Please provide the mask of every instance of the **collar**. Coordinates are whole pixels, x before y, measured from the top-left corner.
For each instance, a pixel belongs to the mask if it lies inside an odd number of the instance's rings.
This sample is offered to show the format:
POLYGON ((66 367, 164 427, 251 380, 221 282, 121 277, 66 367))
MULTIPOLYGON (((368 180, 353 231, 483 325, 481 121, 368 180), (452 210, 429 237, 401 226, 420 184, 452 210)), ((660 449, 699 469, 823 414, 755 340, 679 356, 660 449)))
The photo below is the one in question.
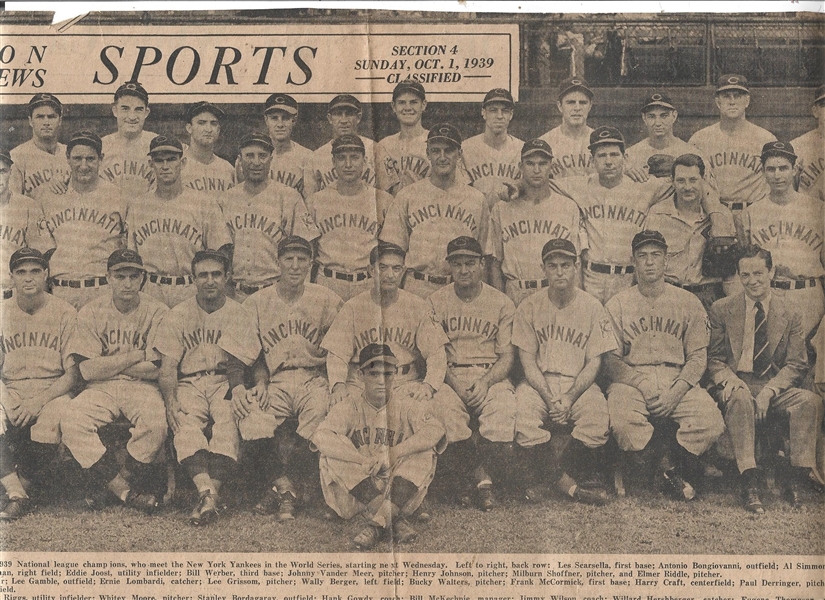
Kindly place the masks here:
MULTIPOLYGON (((755 301, 746 294, 744 294, 745 302, 746 314, 755 310, 755 301)), ((772 297, 772 293, 770 291, 768 295, 762 302, 763 309, 766 315, 769 313, 769 309, 772 297)))

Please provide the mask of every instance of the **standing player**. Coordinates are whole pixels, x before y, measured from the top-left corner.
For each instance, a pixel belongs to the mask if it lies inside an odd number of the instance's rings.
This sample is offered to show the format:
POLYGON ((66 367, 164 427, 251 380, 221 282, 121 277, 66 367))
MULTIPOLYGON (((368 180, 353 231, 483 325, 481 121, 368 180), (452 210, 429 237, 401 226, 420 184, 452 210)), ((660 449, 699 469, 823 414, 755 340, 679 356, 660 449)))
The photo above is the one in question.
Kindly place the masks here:
POLYGON ((62 104, 53 94, 39 93, 33 96, 28 104, 29 124, 32 129, 32 139, 19 145, 11 151, 10 155, 14 165, 11 176, 10 187, 13 192, 35 198, 43 185, 47 187, 52 183, 65 183, 69 173, 65 160, 65 146, 58 141, 58 134, 62 121, 62 104))
POLYGON ((139 290, 146 277, 142 259, 134 250, 114 251, 108 261, 108 277, 112 295, 98 297, 84 306, 78 314, 76 331, 69 344, 69 351, 79 365, 80 373, 88 386, 72 401, 71 408, 61 420, 63 442, 90 478, 91 489, 87 502, 92 509, 99 506, 97 489, 104 487, 127 506, 152 513, 159 503, 148 482, 159 480, 162 465, 156 462, 162 455, 168 428, 163 400, 157 385, 160 357, 154 349, 157 327, 168 311, 166 306, 139 290), (127 447, 126 472, 120 471, 114 451, 105 447, 99 436, 99 429, 122 415, 133 425, 127 447))
POLYGON ((214 149, 221 132, 221 121, 225 115, 224 111, 207 101, 200 101, 187 108, 185 129, 190 137, 190 142, 184 153, 185 164, 181 175, 184 186, 199 192, 217 195, 224 192, 235 184, 235 169, 230 163, 214 154, 214 149))
POLYGON ((417 534, 404 517, 412 514, 422 503, 435 473, 437 451, 444 437, 444 429, 420 403, 393 390, 393 383, 397 370, 397 360, 388 345, 368 344, 359 353, 359 374, 364 390, 362 396, 348 398, 334 406, 312 438, 321 455, 320 462, 321 481, 326 503, 342 518, 349 519, 361 512, 368 523, 353 540, 355 547, 364 550, 374 547, 388 530, 392 529, 392 544, 415 541, 417 534))
POLYGON ((814 130, 810 131, 795 139, 791 143, 799 157, 800 166, 798 176, 798 188, 800 192, 812 195, 825 202, 825 149, 825 97, 825 85, 821 85, 816 90, 811 111, 817 122, 817 126, 814 130))
POLYGON ((390 195, 367 185, 361 177, 366 166, 365 149, 360 138, 356 135, 346 134, 335 139, 332 144, 333 162, 339 177, 337 184, 326 188, 308 197, 307 206, 321 234, 316 243, 318 268, 315 281, 334 291, 345 301, 371 287, 368 270, 370 252, 377 242, 378 233, 386 208, 393 199, 390 195))
POLYGON ((106 274, 108 257, 116 250, 125 246, 126 232, 127 203, 119 188, 99 177, 102 154, 102 140, 91 130, 81 130, 73 134, 67 145, 66 153, 71 173, 65 193, 56 193, 50 189, 43 190, 40 199, 40 210, 44 216, 40 224, 41 247, 56 247, 50 259, 52 293, 68 302, 78 309, 101 294, 108 295, 106 274))
POLYGON ((105 158, 101 168, 102 177, 121 188, 124 197, 132 198, 154 190, 156 176, 148 159, 150 144, 156 134, 144 130, 145 121, 150 112, 148 104, 148 94, 139 82, 130 82, 122 85, 115 91, 112 112, 117 121, 117 131, 103 137, 103 154, 105 158))
POLYGON ((223 213, 233 237, 234 249, 233 257, 235 289, 235 299, 241 302, 248 296, 263 288, 273 285, 280 276, 278 256, 279 243, 288 236, 295 235, 311 241, 318 237, 318 232, 299 193, 295 190, 270 178, 273 147, 266 135, 252 132, 243 137, 239 149, 239 162, 245 174, 245 181, 221 196, 220 201, 223 213))
POLYGON ((13 520, 23 516, 32 508, 28 493, 34 484, 47 484, 45 470, 56 455, 60 436, 60 420, 72 402, 68 395, 77 381, 77 368, 68 355, 68 340, 75 328, 76 311, 65 302, 46 293, 49 263, 37 249, 22 248, 10 255, 9 268, 15 289, 14 299, 3 304, 0 313, 0 480, 8 500, 0 512, 0 521, 13 520))
POLYGON ((376 180, 378 188, 395 196, 400 189, 428 177, 430 165, 426 150, 426 143, 428 132, 422 125, 422 117, 427 105, 425 90, 419 82, 406 78, 394 87, 392 99, 392 110, 399 122, 400 131, 381 140, 375 145, 376 159, 376 180))
POLYGON ((232 242, 219 205, 211 196, 182 187, 181 172, 184 162, 182 144, 175 138, 160 135, 152 139, 149 151, 150 163, 157 180, 157 190, 130 201, 128 212, 128 247, 139 252, 145 261, 148 274, 145 291, 170 307, 196 294, 191 273, 191 261, 196 251, 219 248, 232 242))
POLYGON ((463 235, 469 235, 477 240, 485 248, 490 217, 483 193, 457 180, 457 169, 462 153, 461 135, 455 126, 444 123, 433 127, 428 134, 427 151, 431 164, 430 177, 403 189, 389 206, 379 238, 383 241, 398 245, 408 253, 409 269, 403 288, 423 298, 451 281, 443 250, 449 241, 463 235))
POLYGON ((593 129, 586 124, 595 94, 582 77, 574 77, 561 82, 557 105, 563 122, 557 127, 547 132, 540 138, 553 148, 555 157, 551 171, 554 179, 560 179, 573 176, 582 176, 592 172, 591 164, 592 158, 589 146, 593 129))
POLYGON ((469 461, 459 467, 472 478, 479 506, 484 511, 490 510, 496 505, 489 470, 490 461, 506 455, 505 447, 512 443, 516 420, 516 404, 513 385, 507 377, 513 364, 514 351, 510 339, 515 308, 511 300, 497 290, 482 282, 484 269, 482 248, 476 239, 465 236, 452 240, 447 247, 447 257, 455 283, 431 294, 428 300, 437 320, 442 326, 449 340, 446 346, 447 358, 446 384, 450 386, 464 403, 467 411, 478 418, 479 447, 477 453, 468 454, 469 461))

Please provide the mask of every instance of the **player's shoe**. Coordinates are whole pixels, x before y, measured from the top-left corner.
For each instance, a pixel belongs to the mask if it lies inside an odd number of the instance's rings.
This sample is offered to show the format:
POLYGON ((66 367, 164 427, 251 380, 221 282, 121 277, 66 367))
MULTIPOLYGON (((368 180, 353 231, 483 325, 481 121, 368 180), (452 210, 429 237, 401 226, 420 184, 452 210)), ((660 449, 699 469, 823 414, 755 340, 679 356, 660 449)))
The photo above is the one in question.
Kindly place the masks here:
POLYGON ((218 499, 217 495, 207 491, 201 494, 198 503, 190 514, 189 521, 191 525, 198 526, 205 525, 215 520, 218 515, 218 499))
POLYGON ((418 522, 425 523, 429 522, 432 518, 432 515, 426 498, 425 498, 415 513, 415 518, 418 522))
POLYGON ((277 518, 282 522, 295 519, 295 506, 297 502, 296 496, 290 492, 286 492, 279 495, 280 499, 277 518))
POLYGON ((609 497, 606 490, 598 486, 588 486, 578 485, 573 495, 573 499, 577 502, 597 506, 605 506, 609 501, 609 497))
POLYGON ((544 492, 541 488, 534 486, 528 486, 522 490, 521 495, 521 499, 525 502, 531 504, 535 504, 541 502, 544 498, 544 492))
POLYGON ((482 511, 487 512, 492 510, 498 506, 498 503, 493 492, 493 488, 490 484, 477 488, 477 498, 478 506, 482 511))
POLYGON ((759 472, 755 469, 749 469, 741 474, 741 486, 742 502, 746 511, 758 514, 764 514, 765 511, 760 498, 759 481, 759 472))
MULTIPOLYGON (((782 492, 782 496, 790 505, 792 509, 797 509, 801 508, 802 504, 800 486, 798 482, 794 480, 786 482, 786 483, 782 492)), ((2 517, 1 513, 0 517, 2 517)))
POLYGON ((125 506, 138 510, 147 514, 152 514, 158 509, 158 502, 155 496, 151 494, 138 492, 130 489, 124 502, 125 506))
POLYGON ((32 504, 30 498, 10 498, 0 513, 0 521, 11 521, 19 519, 29 513, 32 509, 32 504))
POLYGON ((360 550, 368 550, 374 548, 380 540, 382 536, 382 529, 377 525, 369 523, 353 538, 353 545, 360 550))
POLYGON ((675 468, 671 468, 663 473, 664 488, 673 496, 678 499, 687 501, 694 500, 697 495, 695 488, 679 474, 675 468))
POLYGON ((418 535, 414 528, 409 523, 405 518, 398 518, 393 524, 392 530, 393 536, 393 543, 396 544, 410 543, 415 541, 418 535))
POLYGON ((264 495, 253 508, 253 512, 262 515, 271 515, 275 513, 280 503, 281 498, 277 491, 269 488, 264 495))

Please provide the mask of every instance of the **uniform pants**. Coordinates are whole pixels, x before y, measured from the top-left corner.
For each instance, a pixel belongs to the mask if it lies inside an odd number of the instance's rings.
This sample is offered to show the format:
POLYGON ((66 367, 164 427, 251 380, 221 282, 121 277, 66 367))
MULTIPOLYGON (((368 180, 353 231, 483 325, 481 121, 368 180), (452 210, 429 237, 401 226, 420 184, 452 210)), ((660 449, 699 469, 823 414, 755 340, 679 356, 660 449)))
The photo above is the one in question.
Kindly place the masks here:
MULTIPOLYGON (((11 425, 7 417, 7 410, 15 409, 20 406, 22 399, 28 399, 42 392, 53 384, 55 380, 45 379, 32 379, 30 380, 11 381, 7 383, 0 382, 0 435, 4 434, 11 425)), ((63 395, 52 400, 43 407, 35 422, 31 427, 31 441, 44 444, 58 444, 61 440, 61 433, 60 422, 72 400, 68 395, 63 395)))
MULTIPOLYGON (((676 436, 677 442, 686 450, 697 457, 708 450, 724 431, 724 421, 717 405, 703 388, 696 386, 688 390, 669 418, 679 426, 676 436)), ((627 451, 641 451, 646 447, 654 432, 654 427, 649 421, 650 414, 645 400, 640 391, 634 387, 620 383, 610 384, 607 399, 610 421, 610 427, 620 449, 627 451)), ((647 376, 657 387, 660 393, 669 390, 682 368, 666 365, 648 365, 633 367, 647 376)))
POLYGON ((540 289, 546 292, 546 288, 537 288, 525 289, 519 286, 515 280, 506 280, 504 285, 505 289, 505 293, 514 303, 517 308, 523 300, 534 294, 540 289))
MULTIPOLYGON (((509 443, 513 441, 516 427, 516 400, 514 387, 510 379, 505 379, 491 386, 478 407, 472 408, 465 405, 465 410, 479 419, 479 434, 488 441, 509 443)), ((489 368, 477 366, 470 367, 450 367, 450 372, 465 389, 469 387, 487 373, 489 368)))
POLYGON ((780 298, 783 304, 790 307, 800 315, 802 323, 803 334, 807 338, 815 328, 819 325, 820 321, 825 313, 825 295, 822 287, 818 281, 817 287, 798 289, 800 290, 785 290, 774 288, 771 291, 775 297, 780 298))
POLYGON ((172 308, 183 301, 195 296, 197 292, 196 286, 194 284, 175 285, 154 283, 147 280, 143 290, 146 293, 163 303, 170 308, 172 308))
POLYGON ((323 271, 323 268, 319 268, 316 278, 316 283, 325 287, 333 291, 345 302, 357 295, 369 289, 374 285, 371 277, 358 282, 348 281, 326 276, 323 271))
POLYGON ((92 467, 107 452, 98 435, 98 429, 124 415, 132 425, 131 436, 126 447, 128 452, 136 461, 147 464, 154 462, 162 450, 167 434, 168 427, 164 402, 156 384, 144 381, 111 380, 92 384, 71 401, 61 422, 64 444, 84 469, 92 467))
POLYGON ((608 300, 620 291, 633 286, 634 274, 614 274, 598 273, 594 272, 588 268, 583 268, 583 289, 598 299, 602 304, 606 304, 608 300))
POLYGON ((178 383, 177 397, 181 407, 179 418, 180 429, 174 436, 174 443, 178 461, 181 462, 201 450, 225 456, 237 461, 239 454, 239 436, 238 429, 232 409, 231 400, 225 398, 228 392, 229 387, 226 375, 202 375, 183 379, 178 383), (210 418, 213 422, 211 439, 207 440, 204 433, 210 418))
POLYGON ((102 295, 111 295, 111 287, 107 284, 99 287, 79 288, 64 287, 55 285, 52 288, 52 294, 57 297, 69 303, 78 311, 86 304, 102 295))

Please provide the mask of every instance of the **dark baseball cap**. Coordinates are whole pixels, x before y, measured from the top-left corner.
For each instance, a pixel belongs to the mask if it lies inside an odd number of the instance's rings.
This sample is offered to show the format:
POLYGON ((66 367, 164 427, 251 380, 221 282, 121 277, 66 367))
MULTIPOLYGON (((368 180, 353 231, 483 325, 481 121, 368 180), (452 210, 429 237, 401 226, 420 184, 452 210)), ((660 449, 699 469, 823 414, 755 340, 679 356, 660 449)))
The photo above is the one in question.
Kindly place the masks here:
POLYGON ((484 255, 479 241, 472 237, 468 236, 460 236, 450 241, 447 246, 447 260, 460 256, 467 256, 480 258, 484 255))
POLYGON ((328 106, 328 113, 337 108, 349 107, 361 112, 362 108, 361 102, 356 98, 349 94, 341 94, 334 97, 330 102, 328 106))
POLYGON ((818 86, 815 92, 814 99, 815 104, 825 99, 825 84, 818 86))
POLYGON ((594 98, 595 94, 587 82, 583 77, 572 77, 562 81, 559 87, 558 101, 560 100, 569 93, 575 91, 583 91, 591 100, 594 98))
POLYGON ((297 115, 298 111, 298 103, 292 96, 282 93, 276 93, 271 95, 266 99, 264 109, 264 114, 268 114, 275 111, 282 111, 292 115, 297 115))
POLYGON ((495 88, 487 92, 482 103, 482 107, 486 107, 489 103, 503 103, 508 105, 511 107, 515 107, 515 103, 512 94, 507 90, 503 88, 495 88))
POLYGON ((664 237, 659 231, 653 230, 643 230, 635 235, 632 241, 632 251, 634 252, 641 247, 648 244, 655 244, 667 250, 668 246, 664 237))
POLYGON ((151 140, 148 154, 151 155, 162 152, 171 152, 181 154, 183 154, 183 145, 178 139, 173 136, 162 135, 158 135, 151 140))
POLYGON ((33 248, 23 247, 14 252, 10 258, 9 265, 9 270, 13 272, 17 267, 26 262, 34 262, 40 265, 44 268, 48 268, 48 259, 38 250, 33 248))
POLYGON ((548 158, 553 159, 552 147, 545 141, 537 138, 525 142, 521 151, 521 158, 524 158, 530 155, 538 153, 545 154, 548 158))
POLYGON ((422 100, 426 99, 425 89, 422 84, 411 79, 405 79, 397 84, 393 91, 392 98, 394 102, 397 98, 397 97, 404 93, 411 93, 417 96, 422 100))
POLYGON ((676 160, 674 156, 666 154, 654 154, 648 158, 647 164, 648 166, 648 173, 655 178, 660 178, 671 177, 673 162, 676 160))
POLYGON ((359 354, 359 369, 363 369, 376 362, 381 362, 395 366, 399 362, 388 345, 372 343, 364 347, 359 354))
POLYGON ((313 249, 311 243, 305 239, 299 236, 287 236, 280 241, 278 245, 278 257, 280 257, 287 252, 292 251, 302 251, 307 253, 312 257, 313 249))
POLYGON ((654 93, 644 99, 643 105, 640 112, 644 113, 649 108, 657 106, 672 110, 677 110, 669 96, 661 93, 654 93))
POLYGON ((49 93, 36 93, 30 100, 28 104, 28 109, 30 116, 34 109, 40 106, 52 106, 59 115, 62 115, 62 104, 57 97, 49 93))
POLYGON ((543 262, 550 256, 554 254, 559 254, 571 257, 575 259, 578 255, 575 246, 570 240, 562 239, 551 239, 542 247, 541 257, 543 262))
POLYGON ((447 123, 441 123, 432 127, 429 132, 427 138, 427 142, 436 141, 436 140, 447 141, 460 148, 462 144, 462 138, 459 130, 454 125, 447 123))
POLYGON ((239 150, 251 145, 259 145, 271 152, 274 150, 270 137, 266 134, 252 131, 246 134, 241 138, 239 145, 239 150))
POLYGON ((129 249, 118 249, 109 256, 107 263, 107 270, 117 270, 127 268, 132 268, 145 271, 142 258, 136 251, 129 249))
POLYGON ((761 161, 763 162, 770 157, 782 157, 794 161, 798 158, 791 143, 779 141, 773 141, 764 145, 761 152, 761 161))
POLYGON ((114 94, 114 101, 116 102, 120 97, 129 95, 141 99, 144 103, 148 104, 149 97, 148 93, 139 82, 127 82, 118 87, 114 94))
POLYGON ((359 136, 354 134, 346 134, 337 138, 332 141, 332 153, 333 155, 341 151, 352 150, 358 151, 365 155, 365 145, 359 136))
POLYGON ((593 131, 590 136, 590 143, 588 147, 591 151, 599 145, 612 144, 620 145, 624 150, 625 144, 625 139, 619 130, 613 127, 606 126, 602 126, 593 131))
POLYGON ((748 81, 744 76, 736 74, 724 74, 717 80, 716 89, 716 93, 729 90, 740 90, 749 93, 748 81))
POLYGON ((372 265, 376 264, 381 257, 386 254, 394 254, 404 259, 406 258, 406 252, 399 246, 393 243, 379 241, 377 245, 373 247, 370 253, 370 264, 372 265))
POLYGON ((11 157, 8 149, 4 148, 0 148, 0 161, 5 162, 9 166, 13 165, 14 163, 11 157))
POLYGON ((88 129, 84 129, 75 132, 72 134, 70 139, 67 143, 67 153, 69 153, 75 146, 80 145, 88 146, 94 149, 99 156, 102 154, 102 139, 94 132, 88 129))
POLYGON ((219 119, 221 119, 225 116, 225 112, 215 105, 207 101, 201 101, 188 106, 186 113, 186 121, 190 121, 201 113, 208 112, 212 114, 219 119))
POLYGON ((232 260, 230 251, 233 246, 229 244, 226 244, 217 250, 213 249, 200 250, 196 252, 191 262, 191 270, 194 275, 195 271, 195 265, 200 262, 207 260, 214 260, 223 264, 226 271, 230 270, 232 260), (226 251, 223 249, 229 249, 226 251))

